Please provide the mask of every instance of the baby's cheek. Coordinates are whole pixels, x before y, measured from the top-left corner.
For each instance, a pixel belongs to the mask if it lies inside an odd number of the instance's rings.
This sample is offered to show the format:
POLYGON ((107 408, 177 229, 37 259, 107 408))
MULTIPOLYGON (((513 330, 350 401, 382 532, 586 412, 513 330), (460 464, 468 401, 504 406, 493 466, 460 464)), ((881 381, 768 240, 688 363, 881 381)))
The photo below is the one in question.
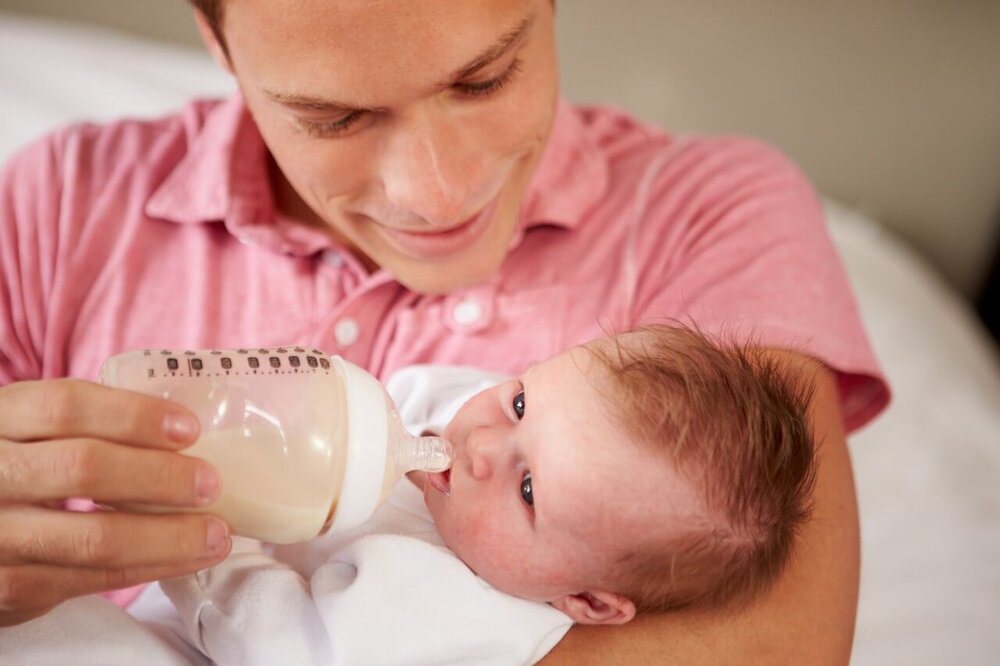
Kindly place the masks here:
POLYGON ((453 549, 472 569, 478 572, 495 571, 510 554, 511 546, 509 537, 497 522, 485 512, 478 511, 465 513, 457 524, 453 525, 453 535, 456 545, 453 549))

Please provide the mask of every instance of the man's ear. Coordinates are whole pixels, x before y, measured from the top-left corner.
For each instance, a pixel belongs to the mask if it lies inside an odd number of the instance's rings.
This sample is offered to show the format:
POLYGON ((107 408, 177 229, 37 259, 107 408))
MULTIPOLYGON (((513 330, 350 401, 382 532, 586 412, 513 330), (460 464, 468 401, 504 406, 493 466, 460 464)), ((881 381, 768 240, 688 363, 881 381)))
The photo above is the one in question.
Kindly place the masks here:
POLYGON ((555 601, 551 602, 553 606, 567 615, 577 624, 623 624, 629 622, 636 614, 635 606, 632 601, 619 594, 607 592, 584 592, 574 595, 567 595, 555 601))
POLYGON ((202 41, 206 48, 218 64, 231 75, 235 74, 226 51, 220 43, 208 20, 201 10, 195 9, 194 11, 195 19, 202 41))

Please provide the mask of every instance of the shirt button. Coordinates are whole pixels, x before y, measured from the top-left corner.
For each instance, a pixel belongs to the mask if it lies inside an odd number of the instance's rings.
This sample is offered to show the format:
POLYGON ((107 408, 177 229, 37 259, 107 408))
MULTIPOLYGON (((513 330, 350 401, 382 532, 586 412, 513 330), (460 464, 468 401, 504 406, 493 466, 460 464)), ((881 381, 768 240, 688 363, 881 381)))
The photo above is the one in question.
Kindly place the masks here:
POLYGON ((455 306, 452 312, 452 316, 456 322, 462 325, 469 325, 478 321, 483 314, 482 307, 478 302, 470 299, 462 301, 455 306))
POLYGON ((335 325, 334 332, 334 336, 338 344, 342 347, 348 347, 358 341, 360 330, 358 323, 354 319, 348 318, 343 318, 335 325))
POLYGON ((334 268, 339 268, 343 266, 344 261, 341 253, 335 250, 327 250, 323 252, 323 260, 325 264, 334 268))

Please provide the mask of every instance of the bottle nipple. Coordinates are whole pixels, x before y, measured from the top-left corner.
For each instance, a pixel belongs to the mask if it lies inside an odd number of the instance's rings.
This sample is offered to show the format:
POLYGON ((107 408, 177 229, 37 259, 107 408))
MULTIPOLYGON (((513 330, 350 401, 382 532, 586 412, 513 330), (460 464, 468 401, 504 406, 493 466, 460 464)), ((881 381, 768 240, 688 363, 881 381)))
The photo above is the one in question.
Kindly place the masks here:
POLYGON ((439 472, 448 469, 452 464, 454 454, 453 445, 446 439, 435 436, 423 436, 421 437, 413 437, 401 452, 399 463, 403 472, 414 471, 439 472))

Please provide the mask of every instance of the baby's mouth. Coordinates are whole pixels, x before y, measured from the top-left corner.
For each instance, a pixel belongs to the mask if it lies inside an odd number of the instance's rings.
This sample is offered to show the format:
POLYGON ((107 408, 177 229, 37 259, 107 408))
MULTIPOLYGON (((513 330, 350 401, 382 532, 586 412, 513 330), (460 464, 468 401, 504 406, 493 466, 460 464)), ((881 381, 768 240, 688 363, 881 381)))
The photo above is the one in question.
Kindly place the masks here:
POLYGON ((426 477, 427 483, 447 497, 450 496, 451 487, 450 484, 450 479, 451 469, 448 469, 441 472, 434 472, 428 473, 426 477))

